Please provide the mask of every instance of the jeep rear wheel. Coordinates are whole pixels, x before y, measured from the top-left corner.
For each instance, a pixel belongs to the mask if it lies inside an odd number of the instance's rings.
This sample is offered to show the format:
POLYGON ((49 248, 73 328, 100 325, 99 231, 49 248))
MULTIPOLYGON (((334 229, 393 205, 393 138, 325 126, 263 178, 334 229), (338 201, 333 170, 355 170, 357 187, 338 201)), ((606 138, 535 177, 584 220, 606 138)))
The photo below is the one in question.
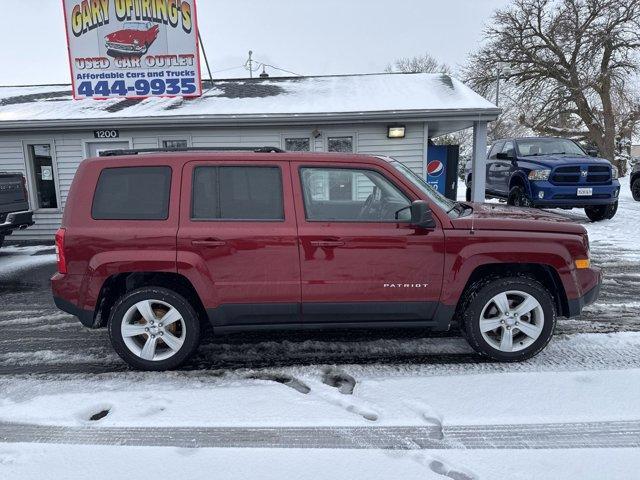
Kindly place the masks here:
POLYGON ((618 206, 617 200, 614 204, 606 205, 593 206, 585 207, 585 212, 588 218, 593 222, 595 222, 613 218, 617 212, 618 206))
POLYGON ((200 322, 193 308, 184 297, 168 289, 157 287, 143 287, 126 294, 117 301, 112 310, 108 325, 109 335, 114 349, 123 360, 136 369, 147 370, 166 370, 176 368, 190 357, 197 348, 200 337, 200 322))
POLYGON ((556 319, 555 306, 551 295, 545 287, 534 279, 526 277, 509 277, 498 279, 492 279, 480 286, 470 296, 462 314, 463 330, 471 347, 478 353, 494 360, 508 362, 525 360, 539 353, 548 343, 553 335, 556 319))

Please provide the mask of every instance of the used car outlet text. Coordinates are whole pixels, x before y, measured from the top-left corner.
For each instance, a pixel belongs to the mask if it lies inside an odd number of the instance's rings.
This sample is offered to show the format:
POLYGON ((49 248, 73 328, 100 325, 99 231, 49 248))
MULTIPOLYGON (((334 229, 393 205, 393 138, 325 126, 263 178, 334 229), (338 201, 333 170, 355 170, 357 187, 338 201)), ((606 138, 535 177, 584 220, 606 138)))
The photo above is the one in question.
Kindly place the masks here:
MULTIPOLYGON (((118 21, 148 21, 160 24, 169 25, 176 28, 179 24, 185 33, 191 33, 193 26, 193 10, 191 2, 179 0, 113 0, 116 17, 118 21)), ((79 37, 99 27, 109 24, 111 20, 110 15, 110 0, 84 0, 76 4, 71 11, 71 31, 75 37, 79 37)))
MULTIPOLYGON (((112 60, 106 57, 100 57, 78 58, 74 60, 76 68, 80 70, 105 70, 110 68, 123 69, 155 68, 178 67, 193 67, 195 64, 195 57, 191 54, 183 54, 179 55, 148 55, 143 58, 130 56, 124 57, 117 57, 112 60)), ((185 72, 173 72, 177 75, 181 75, 185 72)), ((166 73, 169 76, 170 71, 166 73)))

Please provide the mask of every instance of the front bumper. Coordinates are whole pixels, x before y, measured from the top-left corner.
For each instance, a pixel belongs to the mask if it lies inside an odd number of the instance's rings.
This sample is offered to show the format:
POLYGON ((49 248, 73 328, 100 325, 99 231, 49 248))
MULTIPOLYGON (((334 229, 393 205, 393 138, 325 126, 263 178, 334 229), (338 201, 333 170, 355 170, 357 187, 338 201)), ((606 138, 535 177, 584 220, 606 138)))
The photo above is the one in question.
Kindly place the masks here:
POLYGON ((583 208, 588 206, 607 205, 615 203, 618 199, 620 188, 619 181, 615 180, 607 185, 600 185, 584 183, 579 183, 572 185, 555 185, 547 181, 534 181, 530 182, 530 197, 535 207, 554 208, 583 208), (592 195, 588 196, 577 196, 577 188, 592 188, 592 195))
POLYGON ((603 278, 601 270, 596 268, 591 268, 580 271, 582 277, 581 282, 587 285, 591 285, 582 296, 574 299, 568 299, 568 308, 567 317, 574 317, 579 316, 583 308, 596 302, 599 296, 603 278))
POLYGON ((33 211, 22 211, 20 212, 14 212, 8 213, 6 217, 2 223, 0 223, 0 234, 4 235, 14 230, 19 229, 24 229, 30 226, 34 225, 33 216, 33 211))

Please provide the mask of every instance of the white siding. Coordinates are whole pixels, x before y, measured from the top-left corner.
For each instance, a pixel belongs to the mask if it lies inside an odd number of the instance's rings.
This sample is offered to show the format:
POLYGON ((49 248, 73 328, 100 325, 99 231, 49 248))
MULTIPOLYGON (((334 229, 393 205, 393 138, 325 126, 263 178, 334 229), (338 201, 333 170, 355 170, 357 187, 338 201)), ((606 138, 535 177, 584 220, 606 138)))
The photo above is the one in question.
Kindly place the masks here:
MULTIPOLYGON (((281 148, 284 136, 312 136, 312 132, 317 129, 323 134, 312 141, 312 148, 318 152, 324 151, 326 135, 354 134, 354 148, 356 153, 375 154, 392 156, 405 163, 417 173, 421 173, 423 163, 424 141, 423 123, 407 124, 406 139, 387 139, 387 124, 315 125, 304 127, 238 127, 189 129, 185 128, 124 130, 120 131, 121 140, 131 140, 133 148, 156 148, 162 138, 187 139, 193 147, 273 146, 281 148)), ((64 206, 71 182, 81 160, 85 157, 84 142, 95 141, 91 130, 67 133, 59 132, 47 132, 37 135, 27 134, 0 134, 0 170, 26 172, 25 155, 23 151, 23 142, 52 142, 55 154, 55 171, 61 202, 59 211, 35 212, 36 225, 26 230, 14 233, 12 239, 28 239, 51 240, 60 223, 64 206)))

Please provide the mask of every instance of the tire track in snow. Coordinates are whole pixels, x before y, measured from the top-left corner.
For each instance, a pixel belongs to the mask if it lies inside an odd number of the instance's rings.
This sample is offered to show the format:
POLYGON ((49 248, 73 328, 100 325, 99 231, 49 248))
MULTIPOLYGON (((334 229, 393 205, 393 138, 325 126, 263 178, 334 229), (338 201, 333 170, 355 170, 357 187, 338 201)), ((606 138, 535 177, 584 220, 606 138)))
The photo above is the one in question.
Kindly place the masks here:
POLYGON ((72 427, 9 423, 0 423, 0 442, 9 443, 83 444, 94 445, 145 446, 168 446, 190 448, 305 448, 419 450, 428 449, 561 449, 590 448, 640 448, 640 419, 634 421, 500 425, 448 426, 442 428, 427 426, 308 427, 268 427, 254 428, 232 427, 171 427, 161 428, 85 426, 72 427))

